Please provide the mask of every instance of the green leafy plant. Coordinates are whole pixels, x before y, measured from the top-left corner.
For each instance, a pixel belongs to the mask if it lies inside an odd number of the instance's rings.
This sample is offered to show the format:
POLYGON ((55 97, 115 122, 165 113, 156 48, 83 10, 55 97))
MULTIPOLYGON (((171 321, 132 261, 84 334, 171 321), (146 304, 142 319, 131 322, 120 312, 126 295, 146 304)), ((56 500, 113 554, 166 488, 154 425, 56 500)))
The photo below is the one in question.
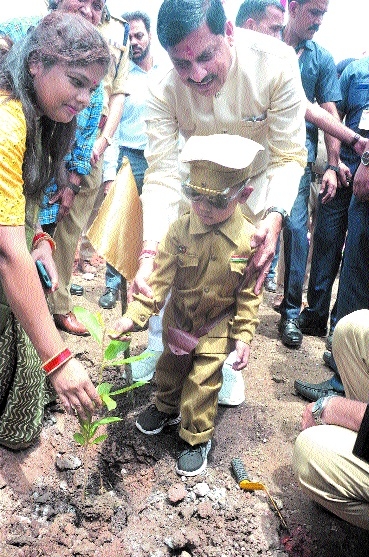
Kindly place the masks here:
MULTIPOLYGON (((83 307, 75 306, 73 311, 79 321, 83 323, 90 333, 92 338, 101 346, 101 355, 99 369, 99 382, 97 390, 102 400, 103 404, 109 412, 116 409, 117 404, 113 397, 126 393, 145 384, 147 381, 142 381, 136 382, 118 390, 112 391, 112 385, 108 383, 102 383, 103 370, 107 367, 124 365, 129 366, 131 362, 141 360, 150 356, 149 352, 138 356, 129 356, 129 348, 130 340, 125 341, 111 340, 106 344, 106 339, 107 335, 104 320, 100 312, 93 313, 83 307)), ((84 447, 84 453, 83 457, 85 470, 83 495, 85 498, 87 479, 87 469, 88 451, 91 445, 96 445, 103 442, 108 437, 107 432, 98 436, 98 430, 102 426, 121 421, 121 417, 111 416, 104 416, 95 420, 91 414, 87 419, 83 420, 78 416, 80 428, 73 436, 75 442, 84 447)))

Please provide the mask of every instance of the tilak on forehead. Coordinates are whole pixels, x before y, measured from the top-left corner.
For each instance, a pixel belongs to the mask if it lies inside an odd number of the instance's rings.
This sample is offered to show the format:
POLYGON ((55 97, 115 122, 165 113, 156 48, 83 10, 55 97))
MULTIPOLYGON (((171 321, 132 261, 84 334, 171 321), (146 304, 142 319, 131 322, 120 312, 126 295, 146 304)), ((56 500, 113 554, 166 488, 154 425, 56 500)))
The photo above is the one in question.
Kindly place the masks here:
POLYGON ((194 52, 192 48, 190 46, 186 46, 186 54, 189 56, 194 56, 194 52))

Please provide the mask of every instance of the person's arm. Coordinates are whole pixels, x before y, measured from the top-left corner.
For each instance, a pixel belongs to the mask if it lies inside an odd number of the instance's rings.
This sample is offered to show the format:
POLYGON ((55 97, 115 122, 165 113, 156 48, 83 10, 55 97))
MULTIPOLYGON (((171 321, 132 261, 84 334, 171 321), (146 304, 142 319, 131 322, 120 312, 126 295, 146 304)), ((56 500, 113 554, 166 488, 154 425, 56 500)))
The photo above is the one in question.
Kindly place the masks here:
MULTIPOLYGON (((326 425, 336 425, 344 427, 353 431, 358 431, 362 422, 367 405, 366 403, 354 400, 350 400, 344 397, 337 396, 329 398, 320 418, 326 425)), ((316 425, 316 423, 312 414, 312 409, 315 403, 314 402, 307 405, 304 410, 302 421, 302 428, 303 430, 316 425)))
MULTIPOLYGON (((354 176, 353 187, 353 193, 360 201, 365 202, 369 202, 369 166, 366 166, 360 163, 354 176)), ((367 140, 365 151, 369 151, 369 140, 367 140)))
POLYGON ((259 294, 263 286, 264 280, 273 259, 277 242, 283 223, 282 215, 276 211, 268 212, 271 208, 276 207, 289 214, 297 195, 299 183, 306 164, 306 155, 305 140, 306 136, 305 125, 306 97, 302 87, 300 74, 297 59, 293 51, 287 53, 285 59, 274 71, 270 86, 271 96, 269 109, 267 114, 268 124, 269 163, 267 171, 268 192, 264 208, 268 216, 261 220, 251 244, 256 250, 249 267, 248 271, 252 276, 256 275, 255 293, 259 294))
POLYGON ((109 113, 99 136, 96 140, 93 147, 91 157, 91 164, 96 164, 107 148, 111 143, 122 116, 124 107, 125 93, 113 94, 109 99, 109 113))
POLYGON ((145 157, 148 163, 148 168, 145 173, 145 179, 141 197, 143 212, 143 250, 148 256, 151 252, 153 257, 142 258, 139 262, 139 269, 129 288, 129 300, 135 294, 141 293, 147 296, 152 295, 151 290, 146 281, 154 269, 154 255, 157 250, 159 242, 165 235, 171 223, 179 217, 182 203, 188 205, 183 199, 181 194, 180 179, 178 167, 179 147, 179 128, 177 120, 172 112, 169 101, 162 90, 151 85, 147 105, 146 119, 148 142, 145 152, 145 157))
POLYGON ((356 153, 360 155, 364 152, 367 139, 346 126, 339 120, 321 107, 318 104, 307 101, 307 106, 305 116, 306 120, 325 132, 336 138, 342 142, 352 146, 352 148, 356 153))
MULTIPOLYGON (((50 360, 66 348, 65 343, 56 328, 51 315, 49 311, 33 259, 27 249, 24 226, 6 226, 0 225, 0 277, 5 294, 12 311, 29 337, 43 363, 50 360)), ((86 417, 88 412, 93 413, 97 406, 101 406, 101 400, 96 390, 91 382, 85 369, 76 359, 72 358, 50 374, 50 380, 66 410, 70 412, 74 408, 82 417, 86 417)))
MULTIPOLYGON (((338 172, 334 171, 336 167, 339 170, 339 163, 340 141, 331 135, 325 132, 324 137, 326 148, 328 165, 334 167, 334 168, 327 168, 323 176, 320 192, 322 196, 321 200, 323 204, 328 202, 333 199, 336 193, 338 182, 338 172)), ((334 102, 321 103, 321 108, 325 110, 339 122, 339 116, 334 102)))

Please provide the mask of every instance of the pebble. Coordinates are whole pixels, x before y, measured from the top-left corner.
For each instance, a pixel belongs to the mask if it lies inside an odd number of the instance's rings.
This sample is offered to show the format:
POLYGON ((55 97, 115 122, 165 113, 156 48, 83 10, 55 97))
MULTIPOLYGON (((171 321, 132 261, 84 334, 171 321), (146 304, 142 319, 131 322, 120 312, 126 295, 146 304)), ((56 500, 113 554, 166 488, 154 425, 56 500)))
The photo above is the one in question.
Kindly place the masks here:
POLYGON ((183 484, 178 483, 171 486, 168 491, 168 498, 171 503, 175 504, 185 499, 188 493, 183 484))
POLYGON ((200 482, 202 483, 198 483, 194 486, 193 491, 200 497, 204 497, 208 494, 210 490, 209 485, 205 482, 200 482))
POLYGON ((56 465, 57 469, 61 471, 64 470, 76 470, 81 467, 82 463, 80 459, 78 457, 71 455, 62 456, 58 455, 56 459, 56 465))

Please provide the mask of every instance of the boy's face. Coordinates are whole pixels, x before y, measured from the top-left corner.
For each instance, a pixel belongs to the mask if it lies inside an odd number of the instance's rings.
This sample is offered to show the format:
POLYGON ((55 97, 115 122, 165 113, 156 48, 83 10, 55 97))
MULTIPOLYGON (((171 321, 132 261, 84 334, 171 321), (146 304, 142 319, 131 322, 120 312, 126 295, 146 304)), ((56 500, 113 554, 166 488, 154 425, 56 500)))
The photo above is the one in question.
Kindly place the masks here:
POLYGON ((204 224, 209 226, 219 224, 225 222, 234 212, 238 203, 244 203, 252 192, 253 188, 245 184, 245 186, 240 190, 240 185, 232 187, 227 197, 231 199, 227 206, 227 207, 220 209, 209 203, 207 196, 202 196, 197 200, 192 200, 191 203, 192 209, 204 224), (237 194, 234 198, 235 192, 237 194))

